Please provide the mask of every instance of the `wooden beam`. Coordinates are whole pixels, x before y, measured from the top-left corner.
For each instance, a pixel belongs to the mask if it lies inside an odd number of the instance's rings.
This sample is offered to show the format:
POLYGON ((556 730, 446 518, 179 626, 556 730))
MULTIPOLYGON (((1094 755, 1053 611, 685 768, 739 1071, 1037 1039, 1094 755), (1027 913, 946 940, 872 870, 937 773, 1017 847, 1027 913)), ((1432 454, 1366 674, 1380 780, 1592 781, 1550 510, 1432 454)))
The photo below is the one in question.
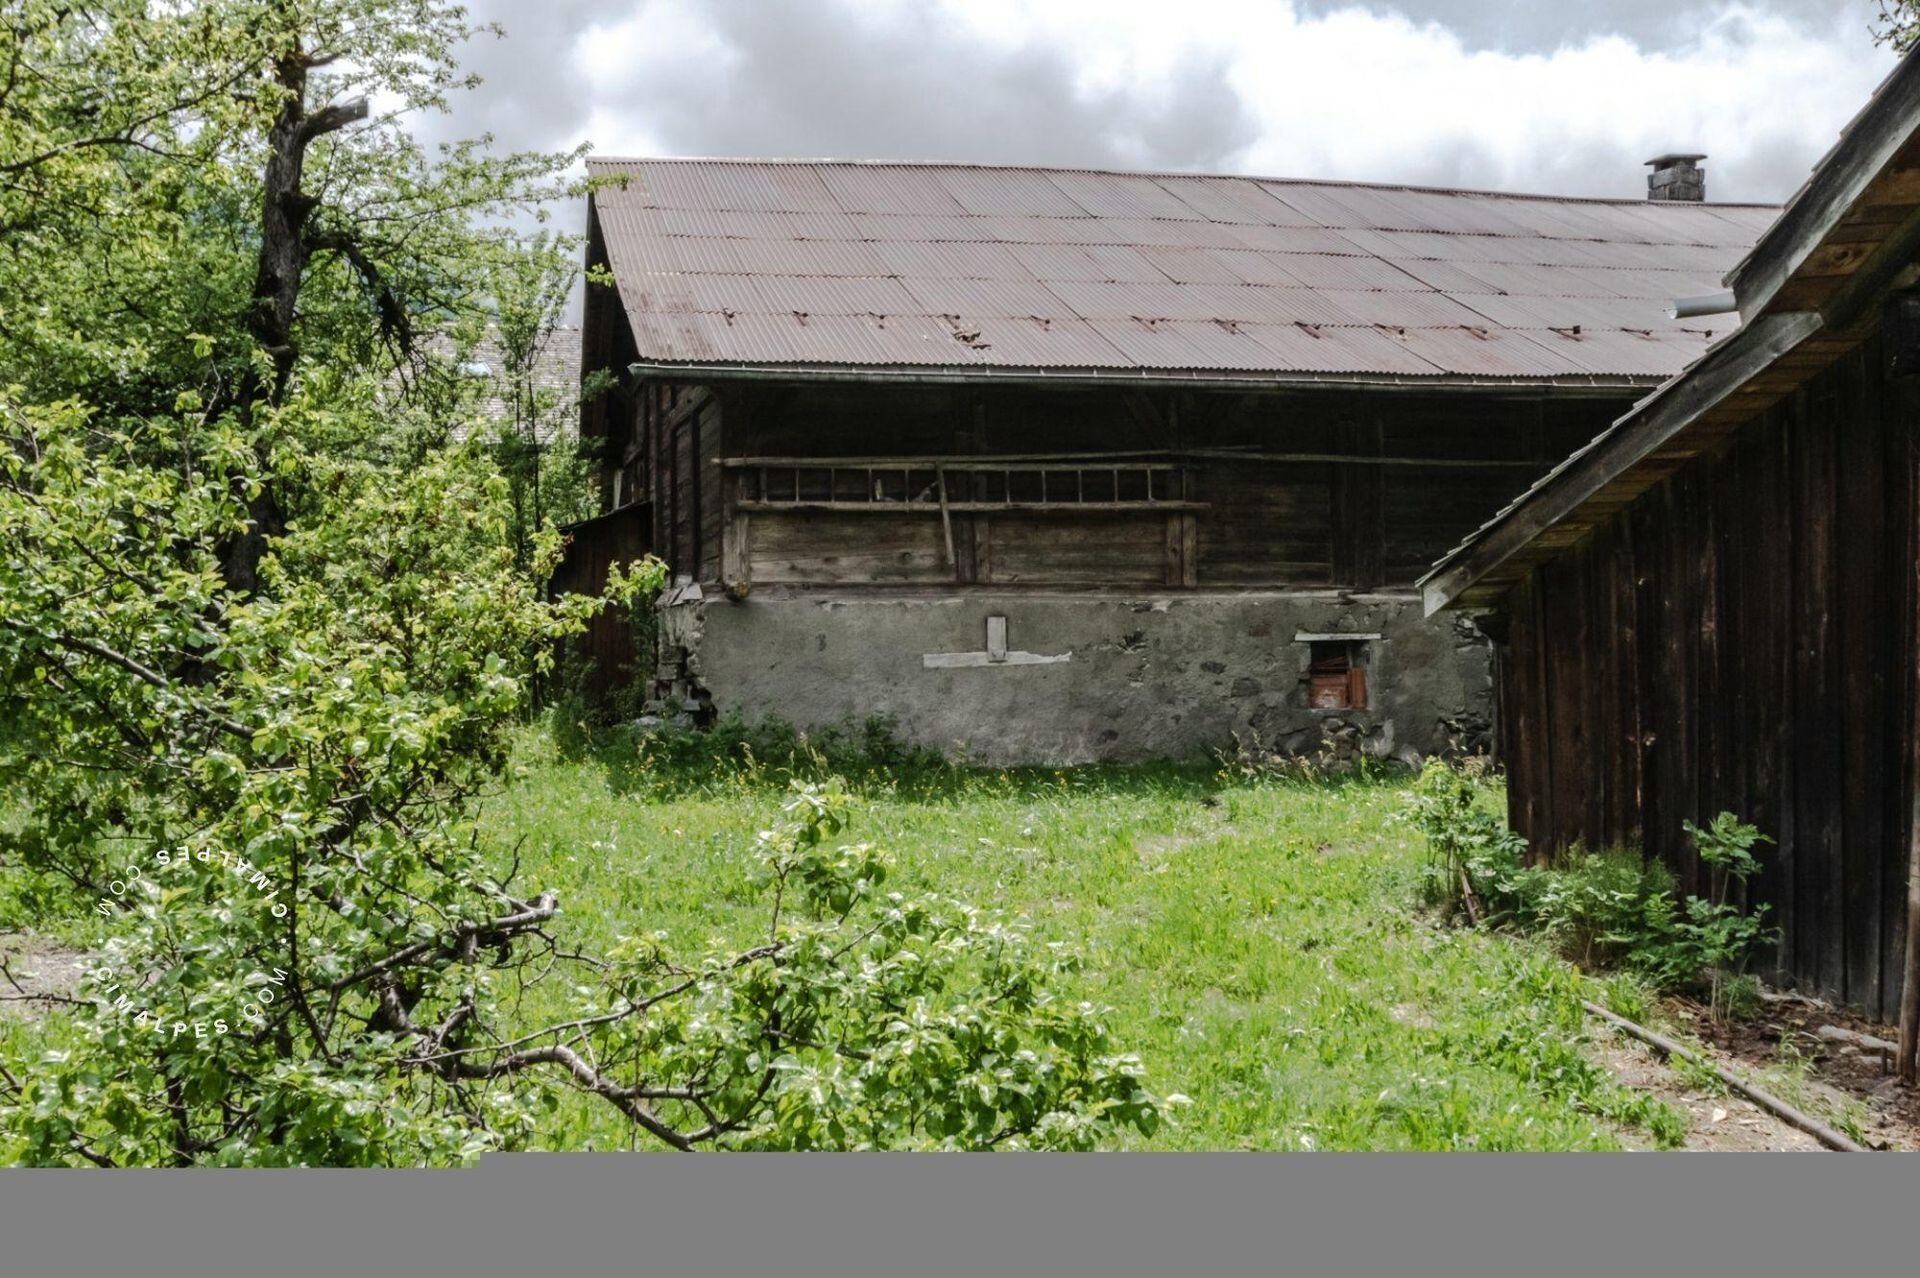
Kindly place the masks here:
POLYGON ((1015 469, 1065 468, 1078 462, 1129 470, 1176 470, 1179 463, 1171 459, 1165 449, 1110 452, 1034 454, 943 454, 868 456, 851 455, 740 457, 719 459, 722 468, 748 468, 757 467, 814 469, 837 468, 931 469, 942 466, 959 471, 999 471, 1011 467, 1015 469), (1168 458, 1164 460, 1137 461, 1117 460, 1142 457, 1168 458))
POLYGON ((1843 132, 1839 142, 1819 167, 1810 185, 1794 200, 1743 261, 1725 279, 1737 295, 1743 319, 1751 323, 1854 206, 1920 127, 1920 62, 1904 60, 1864 110, 1843 132))
POLYGON ((952 521, 944 468, 936 464, 936 479, 938 487, 938 499, 943 529, 946 561, 949 568, 957 568, 952 521))
MULTIPOLYGON (((1896 1068, 1901 1081, 1911 1087, 1920 1081, 1920 745, 1912 745, 1913 771, 1907 827, 1909 863, 1906 902, 1906 931, 1896 1068)), ((1912 525, 1908 539, 1915 576, 1915 608, 1914 647, 1906 656, 1913 669, 1913 715, 1906 722, 1920 728, 1920 438, 1909 444, 1909 476, 1913 497, 1909 515, 1912 525)))
POLYGON ((1146 451, 1009 455, 928 455, 913 457, 746 457, 721 459, 719 465, 729 469, 761 466, 809 468, 877 466, 931 468, 941 466, 955 470, 994 471, 1023 465, 1067 466, 1082 462, 1126 470, 1171 470, 1186 460, 1222 460, 1305 464, 1340 463, 1360 465, 1405 466, 1432 469, 1542 469, 1543 463, 1538 459, 1395 456, 1310 452, 1272 452, 1233 448, 1153 450, 1154 456, 1165 455, 1169 460, 1144 462, 1123 460, 1147 455, 1146 451))
POLYGON ((1207 510, 1211 503, 1170 500, 1134 501, 1065 501, 1031 502, 958 501, 946 503, 918 501, 813 501, 801 500, 741 501, 737 508, 748 511, 829 511, 839 513, 904 514, 939 514, 953 512, 1014 512, 1047 513, 1079 512, 1134 513, 1148 514, 1207 510))

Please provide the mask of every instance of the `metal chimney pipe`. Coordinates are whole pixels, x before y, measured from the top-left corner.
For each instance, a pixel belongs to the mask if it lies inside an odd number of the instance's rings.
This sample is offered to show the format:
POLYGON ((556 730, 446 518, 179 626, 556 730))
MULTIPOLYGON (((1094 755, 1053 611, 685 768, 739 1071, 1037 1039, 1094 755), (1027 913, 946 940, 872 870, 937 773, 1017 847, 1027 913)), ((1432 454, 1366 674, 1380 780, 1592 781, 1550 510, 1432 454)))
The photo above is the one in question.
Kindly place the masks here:
POLYGON ((1731 289, 1721 292, 1697 297, 1677 299, 1669 304, 1667 314, 1669 318, 1680 319, 1728 313, 1738 309, 1737 297, 1731 289))

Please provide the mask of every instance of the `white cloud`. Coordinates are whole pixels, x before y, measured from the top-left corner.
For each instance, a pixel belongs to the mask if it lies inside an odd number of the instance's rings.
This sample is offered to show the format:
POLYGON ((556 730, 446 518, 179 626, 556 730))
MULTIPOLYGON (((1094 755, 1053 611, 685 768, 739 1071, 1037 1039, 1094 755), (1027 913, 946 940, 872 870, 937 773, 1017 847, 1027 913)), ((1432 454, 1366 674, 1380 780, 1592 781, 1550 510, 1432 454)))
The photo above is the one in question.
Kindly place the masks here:
POLYGON ((1313 13, 1259 0, 812 0, 805 6, 708 0, 643 0, 579 30, 557 84, 507 86, 515 95, 558 94, 575 103, 565 134, 585 131, 602 153, 826 154, 1214 168, 1285 175, 1626 195, 1642 192, 1640 160, 1660 150, 1706 150, 1714 198, 1777 199, 1788 195, 1893 63, 1867 36, 1865 14, 1847 8, 1783 13, 1744 4, 1694 4, 1687 35, 1648 49, 1623 35, 1585 34, 1538 52, 1474 47, 1445 26, 1384 9, 1348 7, 1313 13))

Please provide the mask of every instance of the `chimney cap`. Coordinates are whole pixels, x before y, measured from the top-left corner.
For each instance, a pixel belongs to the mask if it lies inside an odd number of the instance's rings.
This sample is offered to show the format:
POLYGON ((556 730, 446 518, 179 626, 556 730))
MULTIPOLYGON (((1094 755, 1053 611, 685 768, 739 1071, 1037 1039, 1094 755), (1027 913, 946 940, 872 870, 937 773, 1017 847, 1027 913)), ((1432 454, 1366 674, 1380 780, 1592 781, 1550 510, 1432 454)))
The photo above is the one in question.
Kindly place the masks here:
POLYGON ((1680 163, 1692 163, 1707 158, 1706 153, 1675 153, 1661 154, 1642 163, 1659 167, 1667 167, 1680 163))

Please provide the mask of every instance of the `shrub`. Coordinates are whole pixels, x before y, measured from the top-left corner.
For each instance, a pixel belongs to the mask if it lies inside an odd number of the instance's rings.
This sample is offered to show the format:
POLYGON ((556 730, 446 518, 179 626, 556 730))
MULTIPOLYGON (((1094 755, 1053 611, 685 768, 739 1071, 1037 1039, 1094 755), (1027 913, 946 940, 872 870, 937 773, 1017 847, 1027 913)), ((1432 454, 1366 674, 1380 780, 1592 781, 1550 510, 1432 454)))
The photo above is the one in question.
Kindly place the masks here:
POLYGON ((909 787, 950 777, 955 769, 937 750, 900 740, 893 719, 876 715, 857 725, 838 725, 807 732, 774 715, 749 721, 736 709, 708 728, 679 727, 623 728, 601 736, 602 759, 621 774, 625 787, 667 794, 709 791, 717 787, 779 783, 795 779, 817 781, 836 776, 858 786, 909 787))
POLYGON ((1737 902, 1748 879, 1761 868, 1751 850, 1769 838, 1725 811, 1704 828, 1687 821, 1683 827, 1713 877, 1712 895, 1679 898, 1669 869, 1630 850, 1570 851, 1551 867, 1523 865, 1525 844, 1483 800, 1476 780, 1438 760, 1428 762, 1414 788, 1403 817, 1426 836, 1432 854, 1428 882, 1429 898, 1464 911, 1477 926, 1508 925, 1551 938, 1566 957, 1588 967, 1623 967, 1660 989, 1706 992, 1715 1015, 1728 1015, 1752 1004, 1756 983, 1743 973, 1754 954, 1778 937, 1765 923, 1765 905, 1746 912, 1737 902))
POLYGON ((1503 900, 1525 853, 1525 841, 1508 829, 1502 817, 1482 804, 1482 787, 1475 780, 1440 759, 1428 760, 1414 786, 1402 818, 1426 837, 1430 851, 1427 881, 1429 899, 1464 910, 1475 924, 1488 921, 1488 900, 1503 900))

